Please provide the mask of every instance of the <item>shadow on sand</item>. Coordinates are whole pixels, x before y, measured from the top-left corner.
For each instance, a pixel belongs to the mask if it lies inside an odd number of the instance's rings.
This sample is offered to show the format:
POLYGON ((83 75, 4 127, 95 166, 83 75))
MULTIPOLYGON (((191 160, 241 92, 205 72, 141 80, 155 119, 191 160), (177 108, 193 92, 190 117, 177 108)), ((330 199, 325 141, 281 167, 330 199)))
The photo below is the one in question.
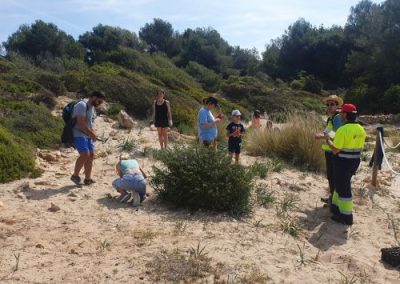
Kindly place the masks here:
POLYGON ((27 199, 34 200, 42 200, 50 198, 52 196, 59 194, 66 194, 70 192, 72 190, 76 188, 82 188, 82 186, 73 185, 69 185, 57 189, 51 188, 49 188, 41 190, 31 190, 22 192, 25 194, 25 195, 27 199))
POLYGON ((195 221, 209 223, 214 223, 236 221, 234 222, 241 221, 246 222, 246 220, 238 218, 222 213, 197 210, 199 211, 190 211, 186 209, 177 208, 173 206, 169 206, 159 201, 155 195, 150 195, 141 205, 137 207, 133 207, 125 203, 121 203, 116 200, 111 198, 107 196, 97 199, 98 203, 110 209, 115 210, 123 208, 129 208, 135 211, 144 211, 148 213, 152 213, 161 216, 162 219, 166 221, 172 221, 172 222, 185 220, 190 221, 195 221))
POLYGON ((316 207, 316 208, 302 212, 307 215, 300 219, 304 225, 306 230, 310 231, 310 232, 314 231, 308 239, 309 243, 322 251, 326 251, 333 246, 338 246, 342 245, 346 243, 348 238, 348 233, 349 227, 335 222, 330 219, 331 214, 328 208, 316 207), (318 228, 317 232, 315 230, 318 228))

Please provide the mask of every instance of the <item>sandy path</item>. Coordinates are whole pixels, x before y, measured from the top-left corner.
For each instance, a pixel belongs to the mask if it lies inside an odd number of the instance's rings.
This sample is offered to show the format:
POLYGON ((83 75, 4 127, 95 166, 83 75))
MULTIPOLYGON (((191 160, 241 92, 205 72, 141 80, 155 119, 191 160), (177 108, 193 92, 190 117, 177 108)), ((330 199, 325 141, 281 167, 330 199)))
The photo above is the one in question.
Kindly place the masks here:
MULTIPOLYGON (((370 171, 363 162, 361 172, 354 178, 355 206, 355 225, 349 228, 330 222, 328 209, 322 208, 319 199, 324 193, 326 183, 323 177, 309 173, 303 173, 293 169, 286 169, 279 173, 270 173, 267 179, 257 181, 275 193, 279 201, 288 192, 296 194, 300 199, 297 210, 293 214, 299 218, 304 228, 300 237, 295 238, 281 231, 274 206, 268 209, 256 207, 252 216, 242 220, 237 220, 228 216, 200 212, 194 213, 169 209, 150 196, 138 209, 108 200, 105 195, 112 192, 110 185, 114 177, 114 164, 118 158, 117 147, 128 137, 137 140, 137 153, 143 152, 144 147, 157 149, 156 133, 147 128, 137 128, 130 133, 120 130, 106 143, 97 145, 99 152, 103 153, 95 162, 94 171, 95 185, 81 188, 71 185, 69 178, 76 156, 75 152, 62 152, 60 160, 53 164, 42 163, 47 166, 44 176, 36 180, 26 180, 0 185, 0 283, 155 283, 155 273, 151 266, 155 257, 177 249, 183 253, 200 243, 208 253, 213 267, 220 267, 218 277, 230 283, 255 282, 256 276, 260 279, 270 277, 269 283, 340 283, 353 277, 360 283, 400 283, 400 272, 380 263, 380 248, 397 245, 394 233, 400 234, 398 228, 393 228, 393 223, 400 226, 399 199, 393 191, 399 188, 399 177, 391 185, 388 173, 382 173, 388 189, 377 194, 367 191, 365 179, 370 175, 370 171), (47 211, 52 202, 61 208, 58 212, 47 211), (299 247, 304 251, 304 264, 300 262, 299 247)), ((106 122, 98 118, 98 131, 106 136, 116 130, 112 128, 113 122, 106 122)), ((147 157, 139 156, 146 170, 151 172, 151 167, 155 162, 147 157)), ((261 159, 244 156, 244 163, 248 164, 261 159)), ((213 283, 213 275, 203 282, 213 283)))

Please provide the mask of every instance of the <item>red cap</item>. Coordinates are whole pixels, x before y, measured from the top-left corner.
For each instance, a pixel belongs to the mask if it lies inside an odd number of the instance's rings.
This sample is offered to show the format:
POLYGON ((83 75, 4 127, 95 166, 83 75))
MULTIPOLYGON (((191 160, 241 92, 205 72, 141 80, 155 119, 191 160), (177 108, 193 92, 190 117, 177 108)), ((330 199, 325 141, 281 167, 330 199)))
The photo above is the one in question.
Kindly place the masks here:
POLYGON ((355 105, 353 104, 343 104, 341 108, 340 112, 345 113, 357 113, 357 110, 355 105))

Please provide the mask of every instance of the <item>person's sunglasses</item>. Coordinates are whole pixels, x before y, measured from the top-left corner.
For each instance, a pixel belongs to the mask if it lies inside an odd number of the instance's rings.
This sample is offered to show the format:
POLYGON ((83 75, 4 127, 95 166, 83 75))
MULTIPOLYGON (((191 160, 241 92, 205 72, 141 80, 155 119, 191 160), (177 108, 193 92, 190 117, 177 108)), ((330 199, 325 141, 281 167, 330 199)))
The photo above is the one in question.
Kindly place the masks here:
POLYGON ((329 107, 333 106, 337 106, 337 104, 333 103, 327 103, 326 106, 329 107))

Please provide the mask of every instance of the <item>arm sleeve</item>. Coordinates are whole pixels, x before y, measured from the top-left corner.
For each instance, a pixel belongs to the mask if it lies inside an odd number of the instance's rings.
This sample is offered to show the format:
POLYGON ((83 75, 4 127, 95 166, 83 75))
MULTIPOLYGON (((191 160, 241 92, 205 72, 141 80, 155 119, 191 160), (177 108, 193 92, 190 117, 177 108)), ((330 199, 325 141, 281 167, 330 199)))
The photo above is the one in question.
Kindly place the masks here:
POLYGON ((341 129, 337 129, 339 130, 337 131, 333 142, 333 146, 338 149, 343 149, 345 134, 345 133, 342 127, 341 129))
POLYGON ((202 110, 199 114, 199 121, 200 127, 204 126, 202 125, 208 123, 207 117, 207 113, 203 111, 202 110))
POLYGON ((230 130, 230 124, 228 124, 226 128, 226 130, 230 132, 231 128, 230 130))
POLYGON ((82 102, 80 102, 75 105, 74 110, 75 117, 82 116, 86 116, 86 114, 87 108, 86 103, 82 102))
POLYGON ((241 125, 241 133, 245 133, 245 129, 243 125, 241 125))
POLYGON ((336 131, 337 131, 337 130, 341 125, 342 127, 342 122, 340 116, 338 115, 336 115, 333 120, 332 122, 333 126, 333 130, 336 131))

